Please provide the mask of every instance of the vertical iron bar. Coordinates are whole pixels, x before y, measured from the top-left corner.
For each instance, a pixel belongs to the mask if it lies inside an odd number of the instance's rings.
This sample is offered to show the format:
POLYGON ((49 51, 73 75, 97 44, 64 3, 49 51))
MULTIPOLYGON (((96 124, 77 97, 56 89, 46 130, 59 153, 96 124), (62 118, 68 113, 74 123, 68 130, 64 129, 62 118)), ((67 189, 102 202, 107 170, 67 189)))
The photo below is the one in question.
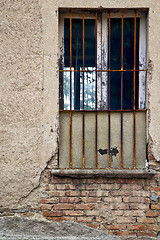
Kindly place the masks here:
POLYGON ((108 63, 109 67, 108 71, 109 69, 108 76, 108 111, 109 109, 108 118, 108 147, 109 163, 109 170, 111 166, 110 167, 111 163, 110 158, 110 136, 111 138, 110 133, 110 45, 111 29, 111 15, 109 11, 109 34, 108 49, 108 63))
POLYGON ((122 112, 123 108, 123 20, 124 16, 123 15, 123 10, 122 12, 122 22, 121 37, 121 168, 123 168, 123 110, 122 112))
POLYGON ((133 103, 134 117, 133 122, 134 120, 133 129, 133 138, 134 144, 133 142, 134 148, 134 169, 136 166, 136 119, 135 104, 136 85, 135 80, 136 70, 135 72, 136 68, 136 13, 135 11, 134 27, 134 96, 133 103))
MULTIPOLYGON (((96 63, 96 84, 95 89, 96 87, 95 92, 95 99, 96 97, 95 101, 96 99, 95 105, 96 105, 95 107, 97 111, 97 13, 96 11, 95 22, 95 48, 96 52, 95 50, 96 55, 95 53, 96 57, 95 55, 96 63)), ((97 151, 97 138, 98 140, 97 131, 97 123, 98 121, 97 116, 97 112, 96 110, 95 123, 95 165, 96 169, 98 166, 97 151)))
POLYGON ((82 142, 83 148, 83 168, 85 168, 85 122, 84 107, 84 10, 83 12, 83 131, 82 129, 83 133, 83 138, 82 142))
POLYGON ((70 168, 72 168, 72 110, 71 112, 72 108, 72 74, 71 69, 72 71, 72 14, 70 9, 70 168))

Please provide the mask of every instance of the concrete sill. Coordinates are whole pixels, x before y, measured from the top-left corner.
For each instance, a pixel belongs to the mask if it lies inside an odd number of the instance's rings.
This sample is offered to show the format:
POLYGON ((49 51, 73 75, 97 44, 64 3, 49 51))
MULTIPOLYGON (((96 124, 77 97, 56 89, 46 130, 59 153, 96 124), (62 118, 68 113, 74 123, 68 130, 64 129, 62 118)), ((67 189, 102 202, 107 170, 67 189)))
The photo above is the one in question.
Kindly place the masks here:
POLYGON ((52 168, 51 173, 53 176, 65 177, 76 178, 95 178, 99 177, 112 178, 149 178, 153 177, 156 173, 157 172, 153 170, 149 170, 143 169, 145 170, 135 169, 94 169, 53 169, 52 168))

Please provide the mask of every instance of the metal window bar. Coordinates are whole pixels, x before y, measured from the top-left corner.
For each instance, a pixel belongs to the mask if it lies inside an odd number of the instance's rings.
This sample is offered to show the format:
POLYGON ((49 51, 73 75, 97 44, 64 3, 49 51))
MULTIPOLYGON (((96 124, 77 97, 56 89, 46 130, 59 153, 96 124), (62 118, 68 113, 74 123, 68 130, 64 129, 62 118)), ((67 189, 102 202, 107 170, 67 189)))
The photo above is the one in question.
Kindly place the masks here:
POLYGON ((84 17, 84 10, 83 12, 83 125, 82 127, 83 131, 82 129, 83 133, 83 138, 82 142, 83 150, 83 168, 85 168, 85 119, 84 104, 84 63, 85 65, 84 60, 84 20, 85 22, 84 17))
POLYGON ((72 68, 72 14, 70 9, 70 168, 72 168, 72 110, 71 112, 72 108, 72 70, 71 72, 72 68))
POLYGON ((111 166, 110 151, 110 140, 111 136, 109 135, 111 135, 110 130, 110 47, 111 31, 111 14, 109 11, 109 33, 108 38, 109 36, 108 45, 108 71, 109 69, 108 76, 108 111, 109 109, 108 118, 108 152, 109 150, 108 155, 109 170, 111 166))
MULTIPOLYGON (((97 13, 96 11, 95 22, 95 37, 96 41, 95 42, 96 62, 96 82, 95 97, 96 103, 95 108, 97 111, 97 13)), ((95 142, 95 168, 99 167, 98 166, 97 150, 97 142, 98 138, 97 133, 98 135, 97 128, 98 121, 97 116, 97 112, 96 110, 95 123, 95 139, 96 137, 95 142)))
POLYGON ((83 128, 82 126, 83 136, 82 142, 83 148, 83 168, 85 168, 85 112, 96 112, 95 119, 95 135, 96 139, 95 150, 95 168, 98 167, 97 148, 98 133, 97 129, 98 125, 97 112, 108 112, 108 160, 109 170, 111 167, 111 158, 110 154, 111 142, 111 112, 121 112, 121 168, 123 168, 123 112, 133 112, 133 143, 134 159, 133 168, 136 169, 136 112, 145 112, 147 109, 136 109, 135 103, 136 99, 136 73, 141 71, 146 73, 147 69, 136 69, 136 24, 137 16, 135 10, 134 21, 134 69, 127 70, 123 68, 123 26, 124 14, 122 10, 122 19, 121 42, 121 70, 113 69, 111 71, 110 60, 110 54, 111 32, 111 12, 109 12, 108 23, 108 69, 97 69, 97 11, 95 16, 95 20, 96 50, 96 70, 85 70, 84 55, 84 24, 85 20, 84 15, 84 10, 82 14, 83 16, 83 66, 82 70, 73 70, 72 67, 72 12, 70 9, 70 70, 59 69, 59 72, 70 72, 70 110, 60 109, 60 112, 70 112, 70 168, 72 168, 72 112, 83 112, 83 128), (95 71, 96 75, 96 84, 95 97, 96 99, 95 110, 90 110, 84 109, 84 72, 93 72, 95 71), (83 110, 72 110, 72 72, 83 72, 83 110), (110 72, 121 72, 121 109, 113 110, 110 109, 110 72), (108 72, 108 109, 97 109, 97 72, 108 72), (133 100, 133 109, 123 109, 123 72, 133 72, 133 83, 134 87, 133 100))
POLYGON ((123 10, 122 12, 122 18, 121 22, 122 20, 121 35, 121 71, 122 69, 121 74, 121 168, 123 168, 123 110, 122 112, 123 108, 123 10))
POLYGON ((133 112, 134 117, 133 124, 133 137, 134 153, 134 169, 136 166, 136 119, 135 104, 135 94, 136 90, 135 81, 135 77, 136 71, 135 73, 136 65, 136 12, 135 10, 134 26, 134 93, 133 106, 134 114, 133 112))

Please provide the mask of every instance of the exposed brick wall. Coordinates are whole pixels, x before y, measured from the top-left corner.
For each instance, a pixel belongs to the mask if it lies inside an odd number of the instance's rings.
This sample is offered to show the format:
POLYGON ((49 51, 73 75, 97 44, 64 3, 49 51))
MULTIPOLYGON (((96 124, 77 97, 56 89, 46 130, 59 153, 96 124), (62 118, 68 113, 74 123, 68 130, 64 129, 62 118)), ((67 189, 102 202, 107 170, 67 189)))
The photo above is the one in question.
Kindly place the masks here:
MULTIPOLYGON (((78 179, 58 177, 50 177, 50 170, 48 170, 46 177, 41 181, 46 184, 46 190, 48 194, 48 197, 39 200, 39 208, 42 212, 44 217, 50 220, 60 222, 64 220, 76 221, 76 222, 87 225, 94 228, 99 228, 108 232, 108 233, 123 236, 127 235, 140 236, 149 236, 156 237, 160 229, 160 173, 157 173, 153 179, 114 179, 108 178, 82 179, 78 179), (153 193, 159 197, 156 201, 151 200, 151 198, 153 193)), ((159 165, 153 164, 157 168, 159 165)))

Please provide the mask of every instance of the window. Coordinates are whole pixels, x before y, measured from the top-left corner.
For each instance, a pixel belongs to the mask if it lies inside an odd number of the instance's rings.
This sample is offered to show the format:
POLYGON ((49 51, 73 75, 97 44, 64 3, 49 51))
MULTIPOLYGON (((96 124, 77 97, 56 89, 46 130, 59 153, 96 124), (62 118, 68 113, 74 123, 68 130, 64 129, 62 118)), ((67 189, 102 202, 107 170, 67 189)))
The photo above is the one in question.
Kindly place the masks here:
POLYGON ((71 10, 67 13, 60 10, 59 29, 60 55, 59 84, 60 128, 59 153, 59 166, 62 168, 144 168, 146 156, 146 132, 145 121, 146 114, 145 91, 146 67, 146 15, 145 11, 128 10, 121 11, 115 10, 111 11, 79 10, 71 10))

